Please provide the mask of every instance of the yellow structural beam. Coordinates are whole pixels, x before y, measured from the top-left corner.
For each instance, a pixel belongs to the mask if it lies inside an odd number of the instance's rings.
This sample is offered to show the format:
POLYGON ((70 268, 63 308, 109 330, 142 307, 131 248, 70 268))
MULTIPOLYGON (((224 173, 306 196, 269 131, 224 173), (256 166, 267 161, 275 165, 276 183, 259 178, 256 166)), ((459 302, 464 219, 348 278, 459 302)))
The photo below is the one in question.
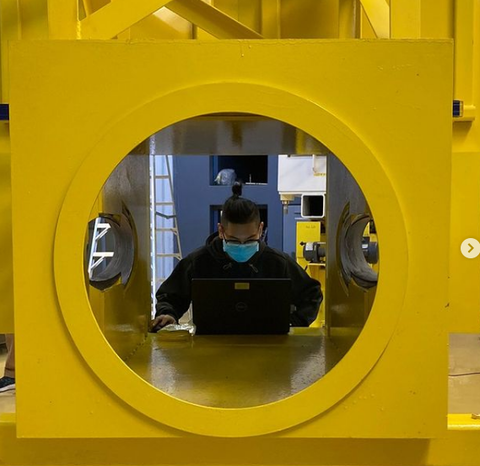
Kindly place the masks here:
POLYGON ((21 29, 19 5, 17 0, 5 0, 0 3, 0 32, 1 46, 0 50, 1 66, 1 102, 8 102, 9 61, 8 56, 8 41, 20 39, 21 29))
POLYGON ((82 39, 112 39, 133 25, 142 20, 169 3, 170 0, 145 0, 141 2, 133 2, 130 0, 118 0, 108 4, 94 13, 88 16, 80 22, 80 31, 82 39))
MULTIPOLYGON (((480 282, 470 279, 478 274, 478 263, 474 260, 468 260, 460 253, 460 246, 465 239, 470 237, 478 238, 480 233, 479 219, 480 215, 480 204, 477 199, 480 191, 480 160, 478 150, 472 151, 457 151, 452 154, 452 188, 451 235, 450 268, 451 272, 450 279, 450 305, 449 314, 450 322, 449 331, 454 332, 471 332, 478 333, 480 329, 479 305, 480 301, 480 282)), ((460 134, 455 138, 461 138, 460 134)))
MULTIPOLYGON (((263 38, 260 34, 244 25, 218 9, 200 0, 146 0, 141 3, 135 3, 128 0, 116 0, 93 13, 80 22, 80 33, 82 39, 111 39, 165 6, 175 13, 218 38, 263 38)), ((92 11, 92 5, 87 1, 86 11, 92 11)))
POLYGON ((421 0, 390 0, 391 38, 421 38, 421 0))
POLYGON ((200 0, 173 0, 166 5, 170 10, 204 30, 210 34, 220 39, 259 39, 264 38, 260 34, 232 18, 216 8, 200 0))
POLYGON ((12 231, 11 210, 12 212, 10 174, 11 168, 10 164, 11 158, 10 148, 9 127, 8 122, 1 122, 0 125, 0 229, 0 242, 2 253, 2 266, 0 269, 0 295, 2 298, 0 301, 0 333, 13 333, 13 269, 12 246, 12 231))
POLYGON ((474 22, 474 0, 455 0, 454 27, 454 98, 463 101, 463 115, 455 120, 475 120, 475 107, 473 103, 473 72, 474 22))
MULTIPOLYGON (((472 122, 465 121, 453 124, 452 159, 452 200, 451 223, 450 272, 450 332, 480 332, 480 281, 478 277, 478 258, 471 260, 467 259, 460 253, 460 245, 467 238, 480 238, 480 204, 477 199, 480 188, 480 129, 476 121, 472 122)), ((452 7, 451 25, 455 28, 450 34, 455 37, 454 86, 454 98, 464 100, 464 104, 468 104, 468 88, 465 94, 462 86, 469 82, 472 87, 471 101, 478 109, 480 94, 480 62, 478 58, 478 47, 480 43, 480 28, 474 28, 474 24, 480 24, 480 1, 476 0, 471 11, 472 18, 464 18, 464 31, 461 31, 460 15, 473 6, 468 0, 463 0, 457 3, 454 22, 452 7), (472 60, 472 56, 461 48, 461 44, 468 49, 472 44, 473 40, 474 54, 477 58, 472 65, 462 60, 472 60), (470 40, 465 39, 472 33, 470 40)))
POLYGON ((108 438, 86 439, 59 439, 53 438, 41 439, 17 438, 15 414, 3 414, 0 418, 0 456, 4 465, 70 465, 74 462, 79 465, 146 465, 199 464, 199 456, 207 464, 220 463, 226 466, 251 463, 252 458, 262 465, 271 466, 286 464, 327 466, 344 465, 370 466, 377 463, 386 466, 412 465, 423 466, 477 466, 480 453, 479 424, 475 425, 470 416, 458 415, 448 417, 449 428, 444 437, 429 440, 411 439, 407 440, 347 439, 326 438, 322 439, 279 439, 264 437, 239 440, 229 439, 213 442, 209 438, 198 436, 187 438, 151 439, 122 439, 108 438), (180 451, 184 464, 179 462, 180 451), (158 458, 159 450, 163 454, 158 458))
MULTIPOLYGON (((0 302, 0 333, 13 333, 13 267, 12 250, 11 191, 10 174, 11 168, 10 163, 11 159, 9 126, 9 122, 0 122, 0 129, 0 248, 2 252, 2 266, 0 270, 0 294, 2 298, 0 302)), ((5 0, 0 2, 0 30, 1 46, 0 50, 1 68, 1 80, 0 84, 1 102, 9 102, 9 49, 8 45, 11 40, 17 40, 21 37, 20 8, 18 0, 5 0)))
MULTIPOLYGON (((442 437, 446 431, 447 367, 446 319, 448 256, 437 252, 448 249, 450 196, 452 45, 447 41, 299 41, 254 40, 242 42, 243 55, 236 40, 196 43, 192 41, 149 41, 134 43, 91 41, 30 41, 12 43, 12 175, 17 361, 19 374, 17 424, 18 437, 182 437, 181 441, 202 436, 202 450, 196 450, 197 458, 218 450, 215 445, 229 445, 205 437, 272 435, 307 437, 377 438, 442 437), (193 404, 157 389, 123 363, 99 327, 86 294, 84 266, 85 232, 92 208, 107 177, 129 151, 159 129, 198 115, 229 112, 250 113, 285 121, 320 140, 344 161, 369 200, 382 243, 382 276, 369 321, 351 351, 330 373, 304 390, 282 400, 245 409, 223 409, 193 404), (47 341, 48 352, 32 365, 32 351, 47 341), (26 217, 35 227, 35 234, 24 228, 26 217), (98 69, 107 85, 98 86, 98 69), (32 312, 32 295, 36 306, 42 312, 32 312), (368 95, 357 90, 369 87, 368 95)), ((190 390, 197 390, 210 364, 198 366, 190 390)), ((159 450, 172 452, 167 442, 149 450, 149 464, 155 464, 159 450)), ((227 450, 209 462, 220 463, 223 458, 240 460, 227 450)), ((138 308, 125 301, 118 303, 133 314, 138 308)), ((210 378, 219 397, 224 385, 210 378)), ((344 463, 332 456, 330 464, 354 464, 353 458, 344 463)), ((182 454, 180 463, 196 463, 182 454)), ((148 268, 147 260, 137 264, 148 268)), ((162 458, 168 465, 174 458, 162 458)), ((258 376, 249 381, 258 385, 258 376)))
POLYGON ((27 40, 48 39, 48 6, 46 0, 17 0, 21 23, 21 40, 27 40))
POLYGON ((109 0, 83 0, 83 3, 84 9, 87 15, 93 14, 96 11, 105 6, 109 3, 109 0))
POLYGON ((280 0, 263 0, 261 4, 261 13, 262 31, 262 35, 267 38, 280 38, 280 0))
POLYGON ((353 38, 357 37, 357 27, 358 13, 355 7, 355 2, 351 0, 339 0, 339 25, 338 32, 339 38, 353 38))
POLYGON ((49 35, 49 39, 76 39, 78 35, 78 0, 48 0, 48 13, 49 35))
POLYGON ((389 7, 385 0, 359 0, 363 8, 371 26, 378 38, 390 38, 390 12, 389 7))

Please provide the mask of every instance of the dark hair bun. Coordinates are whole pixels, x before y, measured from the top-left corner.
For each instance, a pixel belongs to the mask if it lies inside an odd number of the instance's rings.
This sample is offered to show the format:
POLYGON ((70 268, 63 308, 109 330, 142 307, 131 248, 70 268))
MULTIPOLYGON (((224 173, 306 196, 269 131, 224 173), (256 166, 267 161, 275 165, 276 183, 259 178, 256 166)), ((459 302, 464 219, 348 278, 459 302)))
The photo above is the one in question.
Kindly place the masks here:
POLYGON ((232 187, 232 194, 225 202, 222 208, 221 222, 224 226, 230 223, 237 224, 245 224, 255 222, 258 226, 260 223, 260 216, 258 206, 252 201, 241 196, 242 192, 242 183, 237 181, 232 187))
POLYGON ((232 186, 232 192, 234 196, 241 196, 242 194, 242 184, 239 182, 235 182, 232 186))

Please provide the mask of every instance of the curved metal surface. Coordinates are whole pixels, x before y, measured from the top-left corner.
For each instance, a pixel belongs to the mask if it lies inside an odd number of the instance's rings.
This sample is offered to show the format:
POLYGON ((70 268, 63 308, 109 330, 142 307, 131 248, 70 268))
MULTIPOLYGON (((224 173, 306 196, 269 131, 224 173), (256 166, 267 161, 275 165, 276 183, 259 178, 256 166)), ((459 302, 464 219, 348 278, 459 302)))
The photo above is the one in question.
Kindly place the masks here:
POLYGON ((105 290, 114 285, 120 278, 122 285, 126 285, 131 275, 134 263, 135 251, 135 244, 134 231, 131 224, 132 218, 128 218, 123 214, 117 215, 102 213, 100 216, 111 226, 111 230, 114 236, 114 255, 103 270, 91 277, 89 281, 91 285, 100 290, 105 290))
MULTIPOLYGON (((372 219, 368 213, 354 215, 348 215, 343 218, 343 222, 340 224, 339 243, 339 262, 343 278, 347 287, 352 279, 360 288, 368 289, 376 286, 378 282, 378 273, 373 270, 369 265, 366 260, 362 245, 365 228, 372 219)), ((346 208, 348 213, 348 205, 346 208)))

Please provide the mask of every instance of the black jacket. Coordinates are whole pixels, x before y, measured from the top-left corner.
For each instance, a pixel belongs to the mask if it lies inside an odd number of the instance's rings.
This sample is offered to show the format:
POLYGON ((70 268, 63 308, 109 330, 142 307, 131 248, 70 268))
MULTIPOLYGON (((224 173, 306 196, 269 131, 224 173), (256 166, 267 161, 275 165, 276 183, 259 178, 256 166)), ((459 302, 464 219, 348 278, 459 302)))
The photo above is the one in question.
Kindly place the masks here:
POLYGON ((314 321, 323 298, 319 282, 311 278, 294 260, 284 253, 269 247, 261 241, 259 250, 248 262, 239 263, 231 259, 223 250, 222 239, 210 237, 206 245, 198 249, 179 262, 171 274, 160 287, 157 292, 156 315, 167 314, 171 315, 178 321, 188 309, 191 301, 191 278, 290 278, 292 285, 292 303, 296 309, 291 315, 291 326, 307 326, 314 321))

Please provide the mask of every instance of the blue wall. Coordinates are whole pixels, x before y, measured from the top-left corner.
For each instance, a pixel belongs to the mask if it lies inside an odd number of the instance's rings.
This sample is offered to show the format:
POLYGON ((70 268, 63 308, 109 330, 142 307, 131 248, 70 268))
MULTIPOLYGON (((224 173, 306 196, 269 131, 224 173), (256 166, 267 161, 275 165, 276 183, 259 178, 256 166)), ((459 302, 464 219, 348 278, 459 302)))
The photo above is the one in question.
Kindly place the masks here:
MULTIPOLYGON (((211 161, 209 156, 173 156, 175 199, 183 257, 204 244, 206 239, 212 232, 211 206, 220 206, 231 194, 231 186, 211 186, 211 161)), ((258 204, 267 206, 268 212, 268 244, 277 249, 283 250, 283 224, 282 207, 277 189, 278 165, 278 156, 268 156, 268 185, 244 185, 243 190, 243 196, 250 199, 258 204)))

